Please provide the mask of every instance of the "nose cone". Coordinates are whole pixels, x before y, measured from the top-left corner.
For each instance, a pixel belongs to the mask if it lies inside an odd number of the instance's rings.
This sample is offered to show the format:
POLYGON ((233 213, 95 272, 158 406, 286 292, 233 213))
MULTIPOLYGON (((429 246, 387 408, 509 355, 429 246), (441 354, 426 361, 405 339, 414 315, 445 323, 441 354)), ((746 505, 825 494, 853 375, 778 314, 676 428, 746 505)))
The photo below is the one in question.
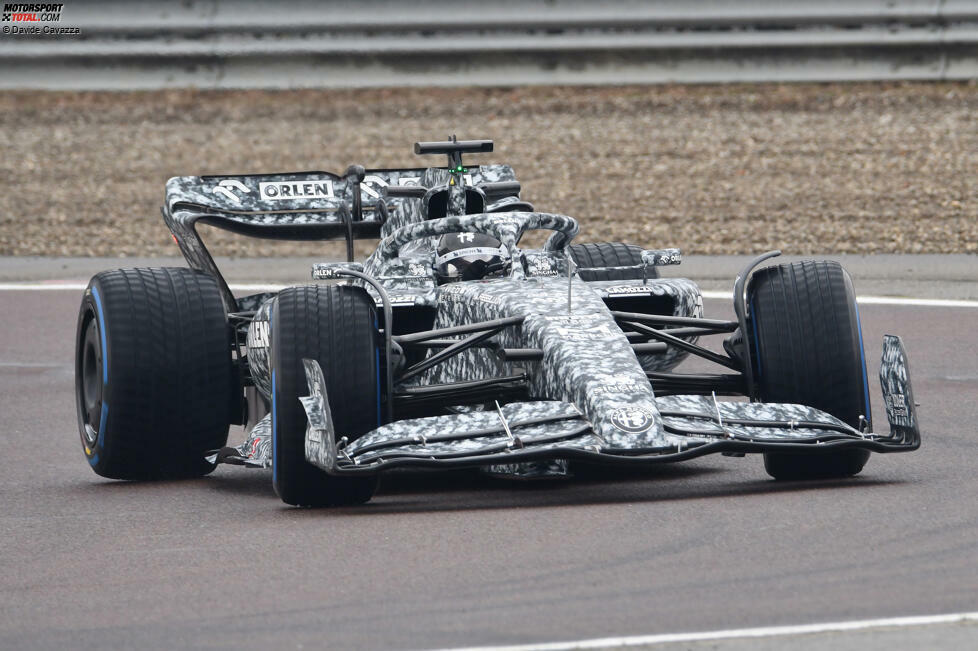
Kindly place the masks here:
POLYGON ((545 351, 538 373, 532 380, 535 394, 577 405, 592 424, 595 432, 612 448, 656 447, 667 444, 657 410, 653 390, 625 335, 606 311, 568 315, 532 315, 523 323, 524 335, 545 351))

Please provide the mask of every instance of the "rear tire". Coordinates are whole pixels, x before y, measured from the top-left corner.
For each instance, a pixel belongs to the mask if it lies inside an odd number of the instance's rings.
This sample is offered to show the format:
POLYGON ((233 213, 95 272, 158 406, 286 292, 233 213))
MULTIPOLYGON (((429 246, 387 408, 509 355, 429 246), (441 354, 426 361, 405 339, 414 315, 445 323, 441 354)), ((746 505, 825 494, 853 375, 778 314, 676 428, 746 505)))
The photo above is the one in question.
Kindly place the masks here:
POLYGON ((277 493, 285 503, 300 506, 339 506, 365 503, 372 497, 377 485, 377 477, 334 477, 311 464, 305 458, 306 413, 298 398, 309 394, 302 359, 317 359, 323 371, 330 410, 336 432, 352 441, 380 425, 376 312, 373 300, 363 288, 344 285, 318 285, 288 288, 279 294, 271 310, 271 341, 273 456, 273 482, 277 493))
MULTIPOLYGON (((642 264, 642 247, 621 243, 600 242, 594 243, 572 244, 568 248, 573 259, 578 266, 578 276, 585 281, 606 281, 641 280, 643 276, 642 269, 628 270, 607 270, 602 267, 633 266, 642 264)), ((647 277, 651 279, 659 277, 658 269, 650 266, 647 277)))
POLYGON ((202 476, 215 468, 203 458, 207 452, 226 445, 231 412, 233 384, 230 333, 217 281, 209 275, 186 268, 140 268, 101 272, 92 278, 81 303, 76 338, 76 408, 83 449, 92 468, 99 475, 120 480, 202 476))
MULTIPOLYGON (((858 311, 851 279, 839 263, 827 261, 806 261, 763 268, 754 274, 748 293, 754 357, 753 372, 761 401, 805 404, 831 414, 853 427, 860 428, 860 416, 871 422, 865 362, 858 311)), ((824 453, 768 453, 764 455, 766 471, 775 479, 792 480, 845 477, 859 474, 869 457, 869 451, 850 449, 824 453)))

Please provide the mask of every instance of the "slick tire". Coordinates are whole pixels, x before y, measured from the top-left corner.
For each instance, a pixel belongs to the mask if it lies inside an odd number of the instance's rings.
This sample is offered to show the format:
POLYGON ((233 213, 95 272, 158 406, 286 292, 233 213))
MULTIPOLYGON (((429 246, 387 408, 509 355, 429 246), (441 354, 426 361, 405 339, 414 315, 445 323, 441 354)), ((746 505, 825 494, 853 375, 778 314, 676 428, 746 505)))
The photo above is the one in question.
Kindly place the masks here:
MULTIPOLYGON (((762 268, 753 275, 748 293, 751 333, 753 340, 753 371, 761 401, 805 404, 829 413, 857 429, 860 425, 860 416, 871 422, 865 359, 858 309, 850 276, 837 262, 805 261, 762 268)), ((848 477, 860 472, 868 459, 870 451, 850 449, 818 453, 765 453, 765 470, 776 480, 793 480, 848 477)))
POLYGON ((116 479, 146 479, 202 476, 215 468, 204 458, 206 453, 226 445, 232 405, 233 382, 230 332, 217 281, 209 275, 186 268, 142 268, 107 271, 93 276, 82 299, 77 325, 75 370, 76 408, 82 445, 87 460, 98 475, 116 479))
POLYGON ((288 288, 278 295, 271 311, 271 341, 273 453, 273 481, 276 492, 285 503, 298 506, 339 506, 365 503, 372 497, 377 485, 376 477, 335 477, 310 464, 305 457, 306 414, 299 398, 309 394, 303 362, 304 358, 318 360, 323 372, 326 391, 335 431, 351 441, 380 425, 380 408, 377 328, 374 302, 363 288, 343 285, 319 285, 288 288))
MULTIPOLYGON (((573 259, 578 266, 578 276, 585 281, 614 281, 642 279, 642 270, 609 270, 602 267, 634 266, 642 264, 642 247, 621 243, 600 242, 594 243, 572 244, 568 248, 573 259)), ((659 278, 658 269, 650 266, 647 278, 659 278)))

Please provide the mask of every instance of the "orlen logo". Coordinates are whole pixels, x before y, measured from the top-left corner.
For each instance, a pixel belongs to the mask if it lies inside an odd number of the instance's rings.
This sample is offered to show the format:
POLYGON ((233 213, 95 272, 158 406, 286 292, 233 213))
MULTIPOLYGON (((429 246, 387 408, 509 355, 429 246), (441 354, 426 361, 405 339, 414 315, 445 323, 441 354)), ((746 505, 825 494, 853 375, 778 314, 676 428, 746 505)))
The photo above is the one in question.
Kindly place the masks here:
POLYGON ((654 423, 654 417, 651 411, 640 407, 623 407, 615 410, 611 416, 611 421, 614 426, 620 430, 630 433, 639 433, 644 432, 650 429, 654 423))
POLYGON ((254 321, 248 331, 247 338, 247 347, 250 349, 265 348, 269 348, 269 321, 254 321))
POLYGON ((333 181, 310 181, 302 182, 285 181, 281 182, 259 182, 259 194, 261 199, 269 201, 320 198, 334 198, 333 181))

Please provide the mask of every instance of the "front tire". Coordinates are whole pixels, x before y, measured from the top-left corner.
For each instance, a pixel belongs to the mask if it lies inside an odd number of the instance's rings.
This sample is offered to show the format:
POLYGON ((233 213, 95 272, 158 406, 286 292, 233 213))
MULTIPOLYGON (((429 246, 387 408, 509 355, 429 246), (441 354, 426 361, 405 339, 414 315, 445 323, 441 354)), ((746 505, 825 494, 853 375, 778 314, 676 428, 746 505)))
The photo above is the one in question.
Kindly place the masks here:
POLYGON ((363 288, 345 285, 317 285, 289 288, 279 293, 271 312, 271 332, 273 479, 275 490, 285 503, 300 506, 339 506, 365 503, 372 497, 377 485, 376 477, 335 477, 310 464, 305 457, 306 414, 298 397, 309 395, 302 358, 317 359, 322 369, 335 432, 352 440, 380 425, 376 311, 373 301, 363 288))
POLYGON ((143 479, 203 476, 215 467, 204 459, 206 453, 226 445, 232 402, 232 367, 230 333, 217 281, 209 275, 186 268, 145 268, 107 271, 93 276, 81 302, 76 337, 76 408, 83 451, 96 474, 113 479, 143 479))
MULTIPOLYGON (((804 404, 831 414, 854 428, 860 428, 860 417, 871 423, 864 350, 854 290, 849 275, 836 261, 805 261, 762 268, 754 274, 748 293, 751 334, 754 339, 752 364, 759 395, 761 401, 804 404)), ((829 452, 792 453, 765 453, 765 470, 776 480, 794 480, 848 477, 859 473, 869 458, 868 450, 849 449, 829 452)))

